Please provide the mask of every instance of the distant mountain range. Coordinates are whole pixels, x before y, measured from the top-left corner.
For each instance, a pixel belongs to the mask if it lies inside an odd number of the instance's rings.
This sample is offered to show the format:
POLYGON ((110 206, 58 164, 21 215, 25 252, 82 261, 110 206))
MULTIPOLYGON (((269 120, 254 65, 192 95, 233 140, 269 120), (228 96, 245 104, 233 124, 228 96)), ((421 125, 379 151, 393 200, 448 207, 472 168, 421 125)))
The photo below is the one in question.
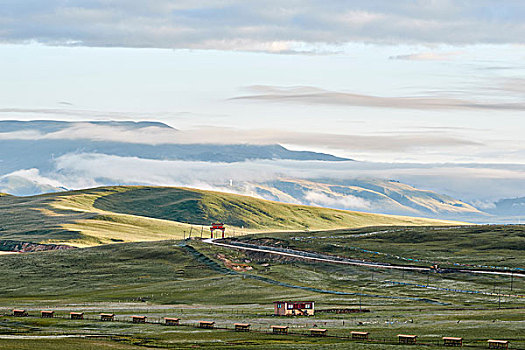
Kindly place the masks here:
MULTIPOLYGON (((59 185, 52 185, 48 182, 39 180, 39 175, 50 176, 56 172, 56 159, 67 154, 88 153, 156 160, 174 160, 229 163, 250 160, 341 161, 352 161, 328 154, 303 151, 291 151, 280 145, 216 144, 177 144, 178 130, 162 123, 152 122, 108 121, 71 122, 38 120, 40 121, 0 121, 0 191, 16 195, 30 195, 69 190, 59 185), (165 143, 133 138, 147 135, 156 137, 157 133, 163 135, 165 143), (115 138, 120 133, 125 133, 123 137, 115 138)), ((303 180, 291 178, 283 178, 278 180, 259 182, 254 181, 236 182, 227 190, 276 201, 374 213, 405 215, 480 222, 506 222, 508 218, 519 217, 525 213, 525 198, 503 199, 481 210, 470 204, 436 192, 416 188, 398 181, 370 178, 338 180, 332 178, 303 180)), ((95 183, 107 185, 135 185, 140 183, 103 179, 95 183)), ((208 183, 212 187, 225 188, 225 183, 208 183)))
POLYGON ((447 218, 451 219, 485 217, 489 215, 471 205, 448 196, 425 190, 418 189, 394 180, 368 179, 337 180, 331 179, 308 180, 285 179, 261 183, 247 183, 238 185, 241 191, 267 199, 285 202, 328 207, 338 209, 356 210, 373 213, 420 216, 447 218))
POLYGON ((173 160, 219 162, 237 162, 252 159, 277 159, 300 160, 343 161, 348 159, 322 153, 303 151, 291 151, 280 145, 216 144, 182 144, 172 143, 150 144, 131 141, 127 142, 108 141, 100 140, 101 136, 96 134, 80 136, 76 139, 67 135, 68 129, 81 125, 87 129, 91 126, 118 128, 114 132, 150 130, 152 128, 173 130, 173 141, 176 141, 177 130, 163 123, 141 122, 87 122, 77 123, 57 121, 0 121, 0 175, 4 175, 20 169, 36 168, 44 172, 52 170, 54 166, 54 159, 69 153, 95 153, 113 155, 124 157, 133 157, 162 160, 173 160), (62 136, 56 136, 56 132, 63 132, 62 136), (31 137, 31 132, 35 133, 36 137, 31 137))
POLYGON ((519 198, 503 199, 495 202, 493 207, 486 208, 486 211, 494 215, 505 217, 506 216, 517 217, 520 222, 525 222, 525 197, 521 197, 519 198))
POLYGON ((75 122, 48 120, 18 121, 19 120, 4 120, 0 122, 0 132, 3 133, 25 131, 37 131, 43 134, 51 133, 63 130, 81 124, 87 124, 99 126, 121 127, 127 129, 140 129, 150 127, 168 128, 173 130, 177 130, 163 123, 159 122, 142 121, 138 122, 132 121, 97 121, 75 122))

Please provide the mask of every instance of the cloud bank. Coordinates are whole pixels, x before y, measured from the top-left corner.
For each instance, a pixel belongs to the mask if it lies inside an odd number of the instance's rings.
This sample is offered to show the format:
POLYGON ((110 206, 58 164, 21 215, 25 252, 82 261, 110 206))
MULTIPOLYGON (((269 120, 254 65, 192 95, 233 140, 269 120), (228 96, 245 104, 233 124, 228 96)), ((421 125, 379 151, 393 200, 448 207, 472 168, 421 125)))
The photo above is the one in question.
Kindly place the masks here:
MULTIPOLYGON (((44 174, 60 182, 63 187, 72 188, 81 188, 114 184, 138 184, 197 187, 206 189, 219 187, 228 188, 230 182, 262 182, 285 178, 316 179, 340 179, 367 178, 395 179, 419 188, 423 188, 446 194, 464 201, 492 201, 502 198, 525 196, 525 165, 507 164, 426 164, 310 161, 275 160, 257 160, 233 163, 220 163, 185 161, 169 161, 144 159, 133 157, 122 157, 99 154, 69 154, 56 159, 56 171, 52 175, 44 174)), ((366 203, 353 203, 353 205, 366 205, 366 203)), ((323 200, 317 196, 316 201, 323 200)))
POLYGON ((31 129, 7 132, 0 132, 0 140, 76 140, 107 141, 151 145, 174 144, 255 144, 259 145, 280 144, 290 144, 309 147, 320 147, 361 151, 404 151, 423 148, 443 148, 463 146, 478 146, 483 145, 478 142, 435 132, 397 133, 382 135, 359 135, 288 131, 276 129, 242 129, 219 127, 204 127, 187 130, 179 130, 167 127, 151 126, 136 128, 89 123, 70 123, 70 126, 57 131, 47 132, 31 129))
POLYGON ((452 44, 499 43, 525 43, 525 5, 522 1, 470 0, 460 1, 446 0, 440 1, 414 0, 359 0, 350 2, 333 0, 280 1, 230 0, 211 1, 207 0, 154 0, 146 1, 138 0, 16 1, 10 0, 3 3, 0 13, 0 39, 4 42, 22 42, 35 41, 52 45, 66 45, 108 47, 144 47, 258 51, 282 53, 313 51, 303 46, 330 45, 337 46, 348 42, 452 44))
POLYGON ((406 60, 417 61, 447 61, 452 59, 456 56, 461 55, 461 52, 421 52, 419 53, 409 54, 390 56, 390 59, 406 60))
POLYGON ((426 110, 489 110, 512 111, 525 111, 525 102, 509 102, 491 101, 443 97, 425 96, 400 96, 390 97, 369 95, 345 92, 331 91, 309 86, 289 87, 263 86, 252 86, 248 88, 253 94, 231 98, 234 100, 246 100, 272 102, 333 105, 386 108, 426 110))
POLYGON ((329 207, 336 208, 359 209, 361 210, 366 209, 370 209, 371 203, 365 199, 361 198, 351 195, 346 195, 342 196, 334 197, 329 196, 321 192, 311 191, 305 194, 305 200, 309 201, 309 204, 314 206, 329 207))

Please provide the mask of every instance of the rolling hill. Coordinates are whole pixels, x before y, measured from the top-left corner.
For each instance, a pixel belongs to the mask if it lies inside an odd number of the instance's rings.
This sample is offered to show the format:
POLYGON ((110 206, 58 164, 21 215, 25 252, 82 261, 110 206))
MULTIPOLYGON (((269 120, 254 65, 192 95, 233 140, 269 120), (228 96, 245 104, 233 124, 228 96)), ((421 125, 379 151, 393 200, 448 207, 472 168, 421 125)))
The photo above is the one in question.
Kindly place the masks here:
POLYGON ((409 217, 372 214, 274 202, 240 195, 184 188, 131 186, 114 186, 75 191, 54 193, 28 197, 0 196, 0 240, 30 242, 48 244, 63 244, 81 247, 112 243, 169 239, 179 239, 191 233, 195 236, 207 231, 207 225, 214 221, 224 221, 229 227, 228 232, 244 233, 273 230, 310 230, 389 225, 441 225, 458 224, 456 222, 409 217))

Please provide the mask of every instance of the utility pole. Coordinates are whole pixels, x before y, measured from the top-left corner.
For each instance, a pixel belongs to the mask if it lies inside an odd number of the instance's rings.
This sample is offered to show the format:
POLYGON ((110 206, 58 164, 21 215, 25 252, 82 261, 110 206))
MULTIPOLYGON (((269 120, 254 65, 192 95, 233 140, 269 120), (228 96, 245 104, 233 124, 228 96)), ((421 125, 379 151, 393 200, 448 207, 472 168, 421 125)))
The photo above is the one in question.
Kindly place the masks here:
POLYGON ((191 234, 192 232, 193 226, 190 226, 189 238, 191 238, 191 234))
POLYGON ((203 227, 201 224, 201 228, 200 237, 202 240, 203 231, 203 227))

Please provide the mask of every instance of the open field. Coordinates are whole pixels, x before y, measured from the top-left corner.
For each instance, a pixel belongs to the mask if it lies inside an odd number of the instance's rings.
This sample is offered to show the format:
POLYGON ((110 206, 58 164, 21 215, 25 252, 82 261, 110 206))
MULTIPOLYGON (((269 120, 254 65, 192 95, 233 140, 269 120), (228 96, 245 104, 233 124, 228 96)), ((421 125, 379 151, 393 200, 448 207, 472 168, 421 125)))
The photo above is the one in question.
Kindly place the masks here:
POLYGON ((201 232, 206 234, 207 226, 214 221, 223 221, 229 224, 230 229, 242 234, 270 230, 327 229, 376 225, 446 225, 454 222, 409 217, 380 215, 278 203, 239 195, 183 188, 161 187, 116 186, 27 197, 0 196, 0 241, 12 241, 48 244, 60 244, 82 247, 123 242, 152 241, 168 239, 181 239, 189 235, 200 236, 201 232))
POLYGON ((313 232, 297 232, 262 234, 246 236, 237 240, 248 243, 267 243, 283 247, 309 251, 322 252, 341 256, 354 257, 384 262, 409 264, 423 266, 436 263, 454 267, 454 263, 501 266, 521 268, 525 267, 525 225, 474 225, 472 226, 433 227, 373 227, 313 232))
MULTIPOLYGON (((24 308, 34 315, 45 309, 55 310, 58 318, 51 319, 0 317, 0 348, 11 348, 16 343, 19 348, 64 349, 73 346, 80 349, 100 348, 135 349, 148 347, 183 349, 187 348, 260 349, 304 348, 355 349, 362 348, 363 344, 345 338, 351 330, 368 331, 372 339, 366 346, 379 349, 405 348, 396 344, 396 334, 417 334, 419 342, 437 348, 442 336, 461 336, 469 347, 486 348, 486 339, 493 338, 510 340, 512 349, 525 349, 525 299, 516 297, 448 292, 419 287, 415 285, 443 286, 465 290, 494 290, 507 294, 510 290, 509 276, 479 276, 457 273, 425 273, 396 271, 305 261, 218 247, 197 240, 113 244, 91 248, 0 256, 0 273, 6 277, 0 287, 0 313, 10 314, 12 308, 24 308), (341 314, 318 312, 312 317, 277 318, 273 316, 273 300, 316 300, 316 310, 335 308, 367 308, 369 313, 341 314), (182 327, 169 327, 157 324, 135 325, 129 322, 130 315, 147 315, 149 321, 156 322, 165 317, 181 317, 182 327), (74 321, 62 319, 71 311, 84 311, 89 319, 101 312, 114 312, 118 322, 102 322, 92 319, 74 321), (288 325, 293 334, 286 336, 265 334, 273 324, 288 325), (40 338, 6 339, 5 335, 30 336, 76 336, 97 335, 97 338, 40 338), (231 331, 234 322, 249 322, 257 332, 241 333, 231 331), (328 329, 328 334, 337 337, 313 338, 305 335, 314 326, 328 329), (199 320, 213 320, 220 329, 210 330, 194 328, 199 320), (402 281, 413 285, 395 285, 388 281, 402 281)), ((468 261, 463 256, 465 248, 453 243, 463 242, 477 235, 498 237, 498 241, 513 240, 520 245, 524 227, 487 227, 477 228, 453 228, 439 230, 442 252, 432 248, 431 240, 437 229, 391 228, 393 233, 402 236, 399 230, 419 232, 420 238, 404 254, 418 250, 418 258, 433 259, 437 256, 448 261, 468 261)), ((269 233, 241 238, 253 242, 259 240, 271 244, 353 256, 354 250, 333 251, 332 231, 323 232, 269 233), (316 240, 308 237, 326 237, 316 240)), ((469 262, 484 256, 483 263, 500 262, 514 262, 514 267, 523 266, 524 255, 518 250, 499 247, 479 249, 485 243, 482 238, 469 248, 473 251, 481 250, 469 262), (516 259, 501 260, 501 255, 512 253, 516 259)), ((388 253, 389 243, 383 234, 369 235, 384 228, 367 228, 345 232, 339 231, 334 235, 352 235, 351 245, 381 248, 388 253), (374 245, 379 238, 384 240, 379 246, 374 245)), ((516 277, 513 282, 513 293, 524 294, 525 282, 516 277)), ((393 259, 374 254, 374 259, 393 259)))
POLYGON ((523 341, 520 335, 519 318, 524 316, 523 310, 517 310, 512 318, 507 315, 512 310, 493 311, 495 310, 473 311, 469 317, 464 317, 460 311, 418 312, 406 310, 398 310, 392 316, 392 310, 372 313, 366 316, 344 316, 338 317, 321 314, 307 319, 303 318, 284 319, 267 316, 257 317, 258 308, 240 306, 234 310, 240 314, 234 315, 231 309, 214 308, 206 311, 195 309, 175 309, 142 311, 142 315, 148 315, 154 322, 157 315, 174 314, 182 318, 182 326, 168 327, 158 324, 130 324, 128 316, 134 313, 137 309, 120 309, 120 321, 104 322, 93 320, 74 321, 60 318, 48 319, 2 317, 0 325, 2 331, 8 330, 19 336, 24 335, 30 339, 3 339, 0 334, 0 348, 8 348, 14 344, 25 343, 37 344, 44 349, 53 349, 52 343, 65 347, 76 342, 74 338, 52 339, 44 338, 53 334, 83 336, 91 334, 99 338, 85 338, 79 343, 94 348, 104 342, 106 347, 115 346, 134 348, 170 348, 183 349, 187 348, 252 349, 306 348, 311 349, 325 348, 332 349, 363 348, 363 343, 345 339, 352 330, 369 331, 371 340, 367 346, 379 349, 399 349, 411 347, 398 345, 396 335, 400 333, 417 334, 419 342, 439 349, 442 335, 451 335, 464 337, 466 346, 477 348, 486 348, 486 339, 496 333, 502 338, 511 340, 511 347, 517 349, 523 348, 523 341), (315 338, 307 336, 309 330, 314 324, 329 329, 328 334, 335 337, 315 338), (272 324, 289 325, 291 334, 286 336, 267 334, 272 324), (232 332, 233 323, 240 320, 251 323, 254 331, 247 333, 232 332), (197 323, 202 318, 215 321, 219 329, 211 330, 196 328, 197 323), (42 336, 31 340, 30 336, 42 336))

